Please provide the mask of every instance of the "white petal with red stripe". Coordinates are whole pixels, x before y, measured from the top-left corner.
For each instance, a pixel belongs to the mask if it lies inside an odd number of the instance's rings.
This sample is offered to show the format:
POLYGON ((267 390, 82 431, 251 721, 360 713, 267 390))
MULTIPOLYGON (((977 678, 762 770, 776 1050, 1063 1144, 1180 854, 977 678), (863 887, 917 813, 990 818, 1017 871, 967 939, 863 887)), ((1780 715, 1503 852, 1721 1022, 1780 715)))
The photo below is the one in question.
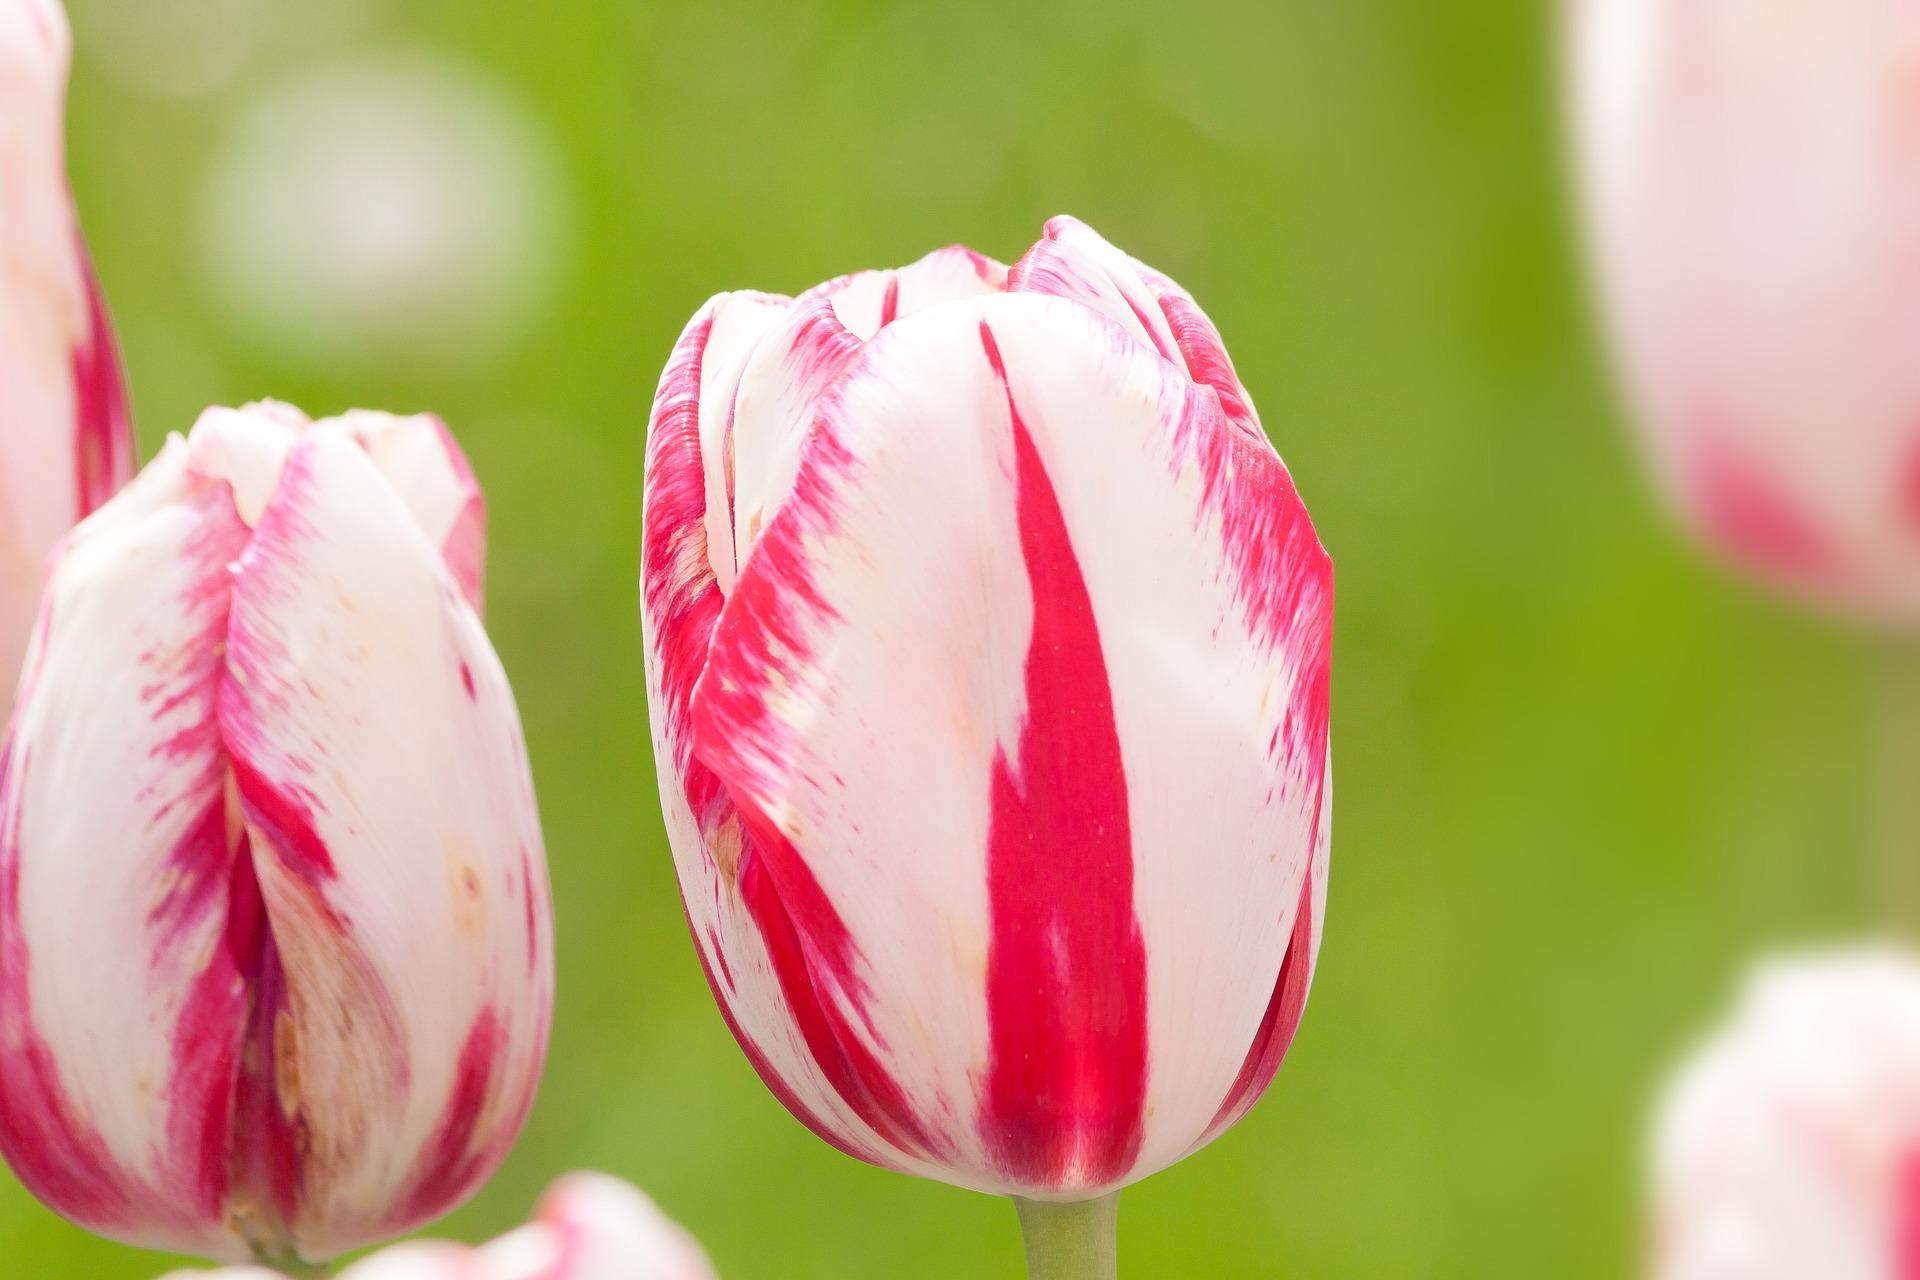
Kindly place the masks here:
POLYGON ((103 304, 82 248, 65 173, 64 105, 71 40, 64 13, 52 0, 7 0, 0 4, 0 711, 7 709, 35 613, 45 559, 61 535, 131 476, 132 440, 123 379, 103 304))

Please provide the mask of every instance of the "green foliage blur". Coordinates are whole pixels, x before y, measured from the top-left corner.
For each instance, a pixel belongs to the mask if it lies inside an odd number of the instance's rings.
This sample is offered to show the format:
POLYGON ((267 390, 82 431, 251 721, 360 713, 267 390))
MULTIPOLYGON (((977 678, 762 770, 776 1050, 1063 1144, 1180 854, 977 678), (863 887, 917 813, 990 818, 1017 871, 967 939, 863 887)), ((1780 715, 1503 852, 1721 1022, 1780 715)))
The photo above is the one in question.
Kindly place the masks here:
MULTIPOLYGON (((210 40, 347 7, 357 20, 297 41, 262 40, 211 89, 158 92, 113 69, 101 43, 142 0, 76 0, 71 176, 131 371, 144 458, 207 403, 281 397, 320 414, 356 405, 441 412, 464 441, 492 504, 489 625, 518 691, 542 803, 558 917, 560 992, 551 1063, 526 1137, 496 1181, 433 1233, 477 1240, 515 1225, 553 1175, 592 1166, 632 1178, 700 1236, 730 1280, 1019 1276, 1015 1218, 1004 1203, 856 1165, 808 1135, 759 1084, 714 1012, 684 932, 649 760, 636 589, 643 434, 656 377, 683 322, 711 292, 746 286, 792 291, 855 267, 898 265, 956 239, 1012 262, 1054 212, 1072 212, 1190 288, 1217 321, 1338 565, 1335 872, 1322 968, 1296 1048, 1267 1099, 1237 1131, 1122 1199, 1124 1277, 1620 1277, 1638 1264, 1644 1106, 1673 1056, 1720 1007, 1750 953, 1871 925, 1876 803, 1875 640, 1801 618, 1727 580, 1682 541, 1653 498, 1597 355, 1560 175, 1551 6, 1535 0, 1247 0, 894 3, 854 0, 481 4, 442 0, 170 0, 210 40), (533 123, 566 190, 555 224, 557 286, 512 338, 484 354, 304 351, 237 311, 210 282, 207 176, 251 100, 313 67, 387 54, 445 60, 491 79, 533 123)), ((168 1260, 88 1238, 0 1176, 0 1276, 130 1279, 165 1271, 168 1260)))

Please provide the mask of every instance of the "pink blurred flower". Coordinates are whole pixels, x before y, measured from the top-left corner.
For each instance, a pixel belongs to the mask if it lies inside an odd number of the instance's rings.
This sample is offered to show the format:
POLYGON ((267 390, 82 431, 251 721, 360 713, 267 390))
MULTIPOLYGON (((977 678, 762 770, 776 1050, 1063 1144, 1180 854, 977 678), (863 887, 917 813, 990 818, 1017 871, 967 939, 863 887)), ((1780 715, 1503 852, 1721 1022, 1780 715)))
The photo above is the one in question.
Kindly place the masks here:
POLYGON ((1695 1052, 1670 1087, 1658 1117, 1654 1166, 1655 1275, 1665 1280, 1888 1280, 1920 1274, 1920 960, 1903 950, 1863 949, 1778 959, 1758 968, 1732 1018, 1695 1052))
POLYGON ((82 245, 66 178, 64 104, 71 39, 65 17, 55 0, 0 0, 0 714, 9 706, 40 591, 42 566, 58 538, 120 486, 132 473, 133 447, 123 380, 107 317, 82 245))
POLYGON ((1587 219, 1614 342, 1646 444, 1668 493, 1693 529, 1719 554, 1780 588, 1853 614, 1920 622, 1920 257, 1920 9, 1905 0, 1568 0, 1569 56, 1587 219))
POLYGON ((724 293, 699 310, 677 345, 656 397, 648 451, 642 596, 654 744, 669 834, 694 937, 721 1009, 762 1078, 797 1117, 838 1149, 874 1163, 979 1189, 1057 1201, 1095 1198, 1179 1160, 1238 1121, 1271 1081, 1299 1023, 1321 934, 1329 837, 1327 723, 1332 587, 1330 563, 1213 326, 1183 289, 1064 217, 1012 269, 956 246, 905 268, 841 277, 796 298, 724 293))
MULTIPOLYGON (((479 1248, 441 1242, 409 1242, 375 1253, 344 1270, 337 1280, 713 1280, 713 1270, 697 1242, 636 1189, 617 1179, 601 1174, 576 1173, 559 1180, 543 1199, 531 1223, 479 1248)), ((178 1272, 164 1280, 285 1280, 275 1271, 247 1266, 214 1272, 178 1272)))
POLYGON ((210 411, 65 540, 53 563, 0 772, 0 1149, 28 1189, 66 1217, 112 1238, 226 1260, 320 1258, 405 1232, 461 1203, 492 1172, 520 1130, 544 1059, 553 983, 549 906, 539 825, 513 697, 477 615, 483 535, 480 494, 460 450, 437 419, 358 414, 313 424, 284 405, 210 411))

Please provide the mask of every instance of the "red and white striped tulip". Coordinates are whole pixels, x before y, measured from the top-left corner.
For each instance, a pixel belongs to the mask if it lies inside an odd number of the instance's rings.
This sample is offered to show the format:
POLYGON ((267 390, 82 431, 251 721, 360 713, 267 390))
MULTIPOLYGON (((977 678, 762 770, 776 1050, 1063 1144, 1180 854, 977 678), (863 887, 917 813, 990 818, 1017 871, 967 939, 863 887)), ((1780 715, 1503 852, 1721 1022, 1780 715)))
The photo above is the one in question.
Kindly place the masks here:
POLYGON ((838 278, 798 297, 724 293, 700 309, 678 343, 655 398, 647 463, 642 594, 653 736, 666 821, 693 935, 722 1011, 762 1078, 798 1118, 841 1151, 890 1168, 1040 1201, 1093 1199, 1178 1161, 1237 1121, 1269 1084, 1299 1022, 1321 935, 1329 839, 1328 708, 1332 597, 1330 562, 1213 326, 1184 290, 1063 217, 1012 269, 955 246, 904 268, 838 278))
POLYGON ((0 773, 0 1150, 28 1188, 67 1218, 115 1239, 229 1261, 319 1259, 404 1232, 464 1201, 505 1156, 529 1109, 546 1048, 553 984, 550 911, 540 830, 514 699, 473 605, 479 587, 482 499, 458 447, 437 419, 360 414, 313 424, 283 405, 209 412, 64 541, 53 561, 0 773))
POLYGON ((1655 1147, 1653 1274, 1661 1280, 1890 1280, 1920 1275, 1920 959, 1888 946, 1771 960, 1755 972, 1734 1016, 1692 1056, 1671 1086, 1659 1113, 1655 1147))
POLYGON ((1569 69, 1592 253, 1618 356, 1644 440, 1672 501, 1701 538, 1726 560, 1795 595, 1853 615, 1920 623, 1920 275, 1920 97, 1920 7, 1902 0, 1568 0, 1569 69))
POLYGON ((66 19, 55 0, 0 0, 0 715, 8 708, 32 626, 45 561, 60 536, 120 486, 132 474, 133 448, 125 390, 109 323, 81 241, 65 173, 65 94, 71 41, 66 19))
MULTIPOLYGON (((632 1185, 606 1175, 577 1172, 558 1181, 541 1201, 532 1222, 482 1247, 431 1241, 409 1242, 372 1254, 344 1270, 337 1280, 714 1280, 713 1268, 697 1242, 632 1185)), ((277 1272, 255 1266, 208 1272, 178 1272, 164 1280, 286 1280, 277 1272)))

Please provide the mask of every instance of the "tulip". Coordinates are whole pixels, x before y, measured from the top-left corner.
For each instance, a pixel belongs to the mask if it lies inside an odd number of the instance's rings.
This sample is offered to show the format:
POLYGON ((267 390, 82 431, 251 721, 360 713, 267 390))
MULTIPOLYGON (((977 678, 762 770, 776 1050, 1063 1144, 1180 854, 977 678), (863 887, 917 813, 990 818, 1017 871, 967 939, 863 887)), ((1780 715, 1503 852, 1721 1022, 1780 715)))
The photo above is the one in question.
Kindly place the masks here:
POLYGON ((73 1221, 118 1240, 236 1262, 316 1260, 406 1231, 460 1203, 493 1171, 522 1126, 543 1061, 553 992, 550 910, 536 809, 512 693, 478 618, 481 498, 459 449, 436 419, 360 414, 314 424, 284 405, 209 411, 65 541, 52 564, 0 774, 0 1150, 31 1192, 73 1221))
POLYGON ((1910 623, 1920 620, 1920 289, 1920 166, 1912 161, 1920 130, 1912 85, 1920 64, 1920 9, 1901 0, 1568 0, 1569 71, 1592 256, 1630 400, 1664 488, 1686 521, 1718 555, 1785 592, 1846 614, 1910 623))
POLYGON ((657 393, 648 444, 642 589, 649 699, 663 810, 692 933, 720 1009, 762 1079, 799 1120, 841 1151, 876 1164, 1022 1200, 1031 1242, 1077 1235, 1086 1250, 1109 1249, 1112 1194, 1196 1150, 1241 1118, 1270 1082, 1298 1027, 1321 935, 1329 834, 1327 747, 1331 566, 1213 326, 1184 290, 1064 217, 1011 269, 957 246, 905 268, 838 278, 796 298, 724 293, 699 310, 677 345, 657 393))
POLYGON ((44 561, 59 537, 128 479, 132 470, 132 437, 120 366, 102 301, 80 239, 64 172, 64 98, 71 41, 64 14, 54 0, 0 0, 0 715, 6 712, 31 630, 44 561))
POLYGON ((1773 959, 1754 972, 1735 1015, 1690 1058, 1670 1087, 1658 1115, 1654 1151, 1654 1275, 1663 1280, 1887 1280, 1920 1274, 1920 958, 1887 945, 1773 959))
MULTIPOLYGON (((577 1173, 559 1180, 544 1197, 532 1222, 478 1249, 444 1242, 410 1242, 368 1256, 341 1273, 338 1280, 715 1280, 712 1268, 697 1242, 634 1187, 606 1175, 577 1173)), ((210 1272, 178 1272, 164 1280, 285 1280, 278 1272, 250 1267, 210 1272)))

